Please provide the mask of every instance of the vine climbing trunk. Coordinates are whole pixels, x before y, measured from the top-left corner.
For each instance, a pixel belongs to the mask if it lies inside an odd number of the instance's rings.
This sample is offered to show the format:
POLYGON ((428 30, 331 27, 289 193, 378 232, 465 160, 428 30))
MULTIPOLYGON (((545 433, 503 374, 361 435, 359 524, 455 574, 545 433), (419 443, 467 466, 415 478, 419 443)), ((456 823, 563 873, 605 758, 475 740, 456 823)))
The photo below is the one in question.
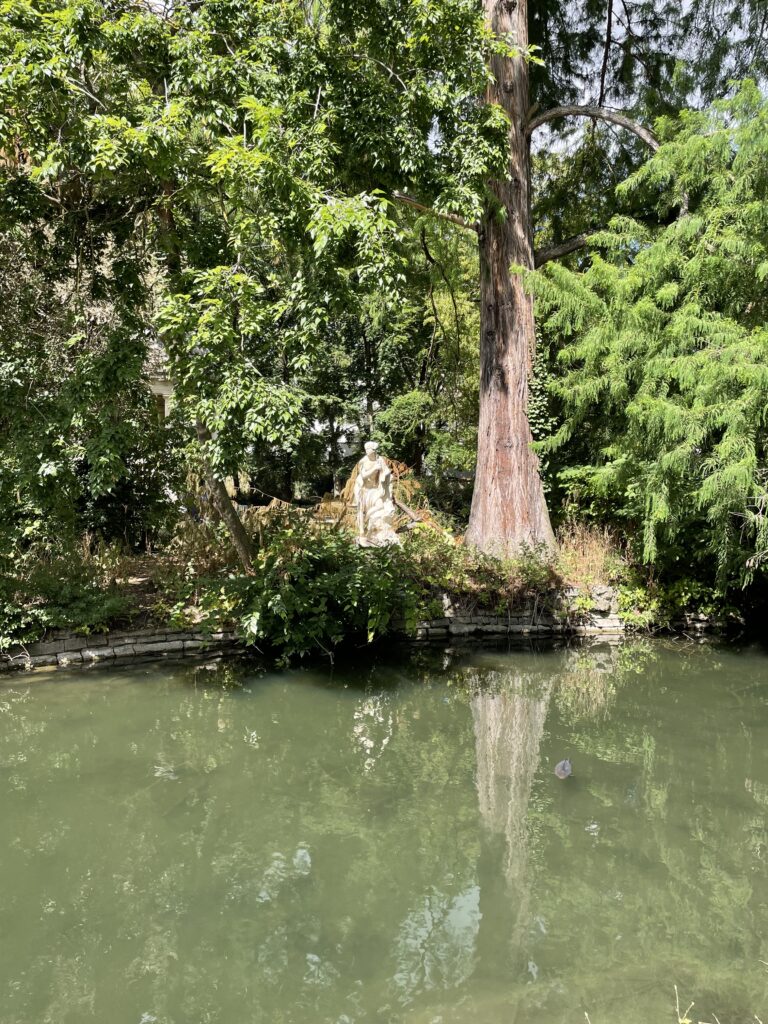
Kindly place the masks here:
POLYGON ((501 105, 509 119, 508 164, 506 177, 489 183, 490 198, 479 227, 481 327, 480 350, 480 409, 475 483, 466 543, 497 556, 513 555, 522 545, 555 544, 527 415, 529 382, 535 348, 535 335, 532 299, 525 291, 520 276, 509 272, 512 265, 534 268, 527 116, 529 100, 527 53, 528 49, 527 0, 484 0, 485 23, 495 36, 513 46, 517 56, 492 55, 485 102, 501 105))

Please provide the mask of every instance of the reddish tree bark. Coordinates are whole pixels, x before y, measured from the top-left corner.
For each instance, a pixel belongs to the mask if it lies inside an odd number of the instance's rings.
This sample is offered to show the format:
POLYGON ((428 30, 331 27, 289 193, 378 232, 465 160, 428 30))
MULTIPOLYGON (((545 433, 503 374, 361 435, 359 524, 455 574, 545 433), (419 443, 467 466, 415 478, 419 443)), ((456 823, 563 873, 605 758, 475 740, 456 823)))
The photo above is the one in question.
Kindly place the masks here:
POLYGON ((494 55, 491 60, 491 79, 486 92, 486 102, 501 105, 510 119, 508 172, 504 179, 488 183, 492 199, 479 226, 481 322, 480 354, 481 374, 477 464, 467 543, 485 552, 500 556, 515 554, 523 544, 555 544, 539 472, 539 460, 531 448, 532 436, 527 415, 529 378, 535 349, 535 336, 532 299, 525 291, 520 276, 509 273, 512 264, 534 269, 530 200, 529 146, 527 133, 528 71, 525 55, 528 45, 527 3, 523 0, 484 0, 485 21, 494 34, 516 44, 522 55, 514 57, 494 55))

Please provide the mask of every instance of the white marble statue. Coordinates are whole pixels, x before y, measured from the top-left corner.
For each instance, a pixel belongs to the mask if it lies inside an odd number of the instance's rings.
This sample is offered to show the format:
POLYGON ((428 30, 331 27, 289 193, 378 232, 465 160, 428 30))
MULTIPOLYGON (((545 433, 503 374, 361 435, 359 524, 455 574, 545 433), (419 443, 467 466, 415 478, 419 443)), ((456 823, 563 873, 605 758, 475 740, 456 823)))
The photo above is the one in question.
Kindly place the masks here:
POLYGON ((355 501, 357 508, 357 544, 366 547, 376 547, 402 543, 394 530, 396 511, 392 496, 392 474, 384 458, 378 455, 378 443, 368 441, 364 446, 366 454, 358 461, 354 490, 355 501))

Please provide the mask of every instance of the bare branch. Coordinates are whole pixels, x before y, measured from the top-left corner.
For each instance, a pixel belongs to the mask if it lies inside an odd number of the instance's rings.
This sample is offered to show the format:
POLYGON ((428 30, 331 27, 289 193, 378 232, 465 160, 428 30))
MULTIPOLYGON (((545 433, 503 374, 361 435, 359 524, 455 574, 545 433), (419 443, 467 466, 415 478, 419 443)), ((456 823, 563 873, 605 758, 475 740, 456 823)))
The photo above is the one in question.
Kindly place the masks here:
POLYGON ((426 259, 432 265, 437 267, 448 290, 452 302, 456 335, 456 366, 458 367, 461 358, 460 347, 460 341, 461 333, 460 320, 455 293, 447 274, 443 263, 435 258, 429 249, 424 228, 422 228, 421 235, 421 240, 426 259))
POLYGON ((71 77, 65 76, 65 80, 72 86, 80 91, 87 96, 104 109, 106 109, 104 103, 92 92, 87 88, 85 84, 71 77))
POLYGON ((586 246, 591 238, 596 232, 592 231, 583 233, 569 238, 560 243, 535 252, 534 255, 534 265, 536 269, 551 261, 562 257, 578 250, 586 246))
POLYGON ((458 215, 447 212, 441 212, 423 204, 404 193, 396 191, 391 194, 394 199, 424 213, 446 220, 463 228, 477 233, 479 229, 477 224, 473 224, 458 215))
POLYGON ((605 88, 607 68, 610 54, 613 16, 613 0, 608 0, 607 22, 606 27, 606 34, 603 58, 600 77, 600 86, 599 91, 598 106, 602 106, 605 98, 605 88))
POLYGON ((590 118, 594 120, 601 120, 621 126, 633 133, 644 142, 655 152, 660 145, 650 130, 625 115, 602 106, 591 106, 569 105, 552 108, 535 117, 529 122, 527 131, 528 135, 547 122, 564 117, 573 116, 590 118))
POLYGON ((393 78, 397 80, 404 92, 408 92, 408 87, 401 77, 390 67, 380 60, 363 53, 353 53, 351 56, 355 59, 375 63, 388 73, 390 80, 393 78))

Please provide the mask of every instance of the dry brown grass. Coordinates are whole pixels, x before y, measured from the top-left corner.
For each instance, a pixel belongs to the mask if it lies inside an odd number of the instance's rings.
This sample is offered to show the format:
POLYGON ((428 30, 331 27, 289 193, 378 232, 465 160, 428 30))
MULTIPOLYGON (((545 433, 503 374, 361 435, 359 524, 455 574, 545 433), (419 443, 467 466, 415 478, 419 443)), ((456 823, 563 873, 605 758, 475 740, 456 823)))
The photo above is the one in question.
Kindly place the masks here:
POLYGON ((558 568, 565 581, 571 584, 610 584, 616 582, 626 565, 626 560, 616 539, 609 529, 584 522, 568 521, 558 530, 558 568))

